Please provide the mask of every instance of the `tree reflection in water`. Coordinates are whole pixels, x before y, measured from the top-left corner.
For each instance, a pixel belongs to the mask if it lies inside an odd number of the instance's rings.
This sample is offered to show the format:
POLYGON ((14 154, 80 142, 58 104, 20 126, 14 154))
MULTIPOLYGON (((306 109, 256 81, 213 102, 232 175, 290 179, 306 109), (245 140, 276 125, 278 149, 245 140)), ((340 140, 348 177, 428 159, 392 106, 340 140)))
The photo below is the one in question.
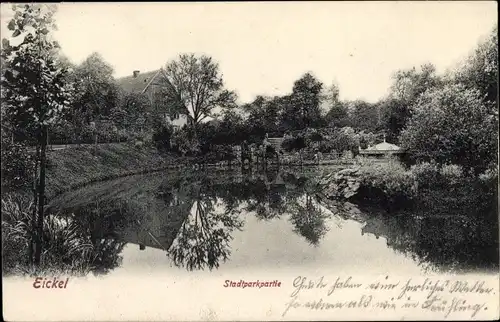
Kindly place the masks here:
POLYGON ((187 217, 184 221, 167 254, 173 261, 176 266, 183 266, 189 270, 202 269, 207 267, 211 270, 219 267, 219 262, 227 260, 230 254, 229 242, 233 239, 231 233, 236 229, 241 229, 243 225, 242 221, 239 217, 240 212, 236 210, 235 206, 228 208, 224 202, 216 196, 212 187, 200 184, 192 183, 190 186, 192 189, 193 204, 187 217))
POLYGON ((294 226, 294 231, 298 233, 313 245, 318 246, 323 236, 329 231, 325 224, 325 220, 330 216, 326 213, 325 213, 312 195, 306 192, 303 196, 290 202, 289 210, 290 214, 290 219, 294 226))
MULTIPOLYGON (((425 207, 426 211, 409 210, 405 213, 387 213, 347 203, 329 201, 322 198, 314 176, 307 176, 282 169, 260 173, 247 172, 236 174, 220 173, 178 173, 162 177, 145 178, 139 182, 137 178, 123 179, 115 184, 109 183, 101 189, 96 188, 76 192, 60 202, 65 208, 64 213, 72 213, 71 219, 77 223, 82 234, 87 235, 94 248, 93 261, 97 272, 105 273, 120 265, 122 250, 126 242, 140 245, 140 249, 152 247, 164 250, 175 265, 189 270, 212 269, 217 268, 231 256, 230 245, 234 232, 243 229, 243 214, 252 214, 262 221, 289 220, 295 233, 304 237, 311 245, 318 246, 328 231, 331 219, 336 218, 340 221, 356 221, 364 224, 360 234, 372 234, 387 240, 387 246, 413 259, 422 266, 429 265, 446 268, 498 267, 498 220, 493 209, 480 209, 477 205, 467 208, 467 216, 447 215, 446 211, 440 211, 436 217, 435 207, 425 207)), ((438 201, 443 209, 447 201, 438 201)))
POLYGON ((132 223, 133 214, 128 214, 124 215, 123 207, 121 206, 122 202, 118 200, 107 200, 90 204, 85 207, 76 208, 71 211, 67 211, 66 219, 70 221, 77 235, 84 237, 92 247, 89 249, 88 260, 94 274, 105 274, 121 265, 122 259, 121 253, 127 242, 119 239, 119 231, 125 227, 129 227, 134 224, 132 223))

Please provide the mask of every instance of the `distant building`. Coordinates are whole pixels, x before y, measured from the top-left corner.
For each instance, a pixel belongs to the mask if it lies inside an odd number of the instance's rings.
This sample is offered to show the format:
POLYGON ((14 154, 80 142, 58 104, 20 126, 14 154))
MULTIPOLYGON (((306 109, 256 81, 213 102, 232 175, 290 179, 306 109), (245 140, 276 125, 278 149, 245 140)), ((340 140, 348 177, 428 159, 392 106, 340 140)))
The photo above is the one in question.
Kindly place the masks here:
POLYGON ((380 143, 373 146, 369 146, 365 149, 359 148, 359 154, 363 156, 369 157, 380 158, 385 158, 389 157, 393 155, 400 155, 405 152, 398 146, 394 144, 387 143, 384 135, 384 142, 380 143))
MULTIPOLYGON (((120 78, 117 80, 120 87, 126 92, 131 93, 144 94, 150 101, 153 105, 155 96, 163 85, 159 81, 161 70, 142 73, 138 70, 133 71, 132 75, 120 78)), ((165 113, 164 116, 166 122, 173 125, 174 129, 178 129, 185 125, 188 121, 187 115, 180 113, 176 113, 169 115, 169 113, 165 113)))

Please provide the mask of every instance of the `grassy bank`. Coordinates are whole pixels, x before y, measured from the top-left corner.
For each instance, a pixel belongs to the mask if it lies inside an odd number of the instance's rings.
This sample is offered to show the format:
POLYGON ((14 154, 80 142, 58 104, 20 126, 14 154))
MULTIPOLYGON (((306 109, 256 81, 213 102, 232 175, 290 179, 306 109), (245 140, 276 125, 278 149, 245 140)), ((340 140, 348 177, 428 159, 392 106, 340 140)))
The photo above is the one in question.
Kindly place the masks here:
MULTIPOLYGON (((58 275, 62 274, 79 275, 85 275, 101 266, 99 255, 103 247, 116 249, 124 246, 119 244, 109 244, 101 245, 91 240, 86 231, 67 218, 63 219, 53 214, 48 214, 44 219, 44 241, 45 247, 42 257, 42 266, 35 268, 31 266, 28 260, 28 252, 32 229, 31 224, 34 207, 31 195, 27 187, 18 191, 12 191, 2 195, 2 249, 3 271, 4 275, 58 275)), ((118 177, 154 171, 176 166, 183 163, 180 158, 160 153, 155 147, 143 146, 138 146, 128 143, 119 144, 92 146, 84 146, 48 152, 47 157, 46 190, 46 196, 50 199, 61 193, 90 183, 118 177)), ((117 264, 113 262, 107 266, 113 266, 117 264)), ((119 260, 115 255, 114 259, 119 260)))
POLYGON ((136 146, 130 143, 119 144, 100 146, 84 146, 48 152, 48 160, 46 190, 46 194, 49 199, 65 191, 76 188, 90 183, 133 174, 145 173, 179 165, 183 161, 178 157, 167 154, 160 153, 155 147, 145 146, 136 146))

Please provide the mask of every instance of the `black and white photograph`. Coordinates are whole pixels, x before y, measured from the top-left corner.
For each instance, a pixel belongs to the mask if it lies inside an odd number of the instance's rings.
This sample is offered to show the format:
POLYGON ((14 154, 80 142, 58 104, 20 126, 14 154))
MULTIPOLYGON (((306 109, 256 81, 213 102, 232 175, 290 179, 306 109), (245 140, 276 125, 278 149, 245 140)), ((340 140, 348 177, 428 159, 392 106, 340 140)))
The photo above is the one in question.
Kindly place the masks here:
POLYGON ((495 320, 500 316, 498 181, 498 30, 496 1, 346 1, 250 2, 163 2, 1 3, 1 187, 3 318, 9 321, 77 321, 432 320, 495 320))

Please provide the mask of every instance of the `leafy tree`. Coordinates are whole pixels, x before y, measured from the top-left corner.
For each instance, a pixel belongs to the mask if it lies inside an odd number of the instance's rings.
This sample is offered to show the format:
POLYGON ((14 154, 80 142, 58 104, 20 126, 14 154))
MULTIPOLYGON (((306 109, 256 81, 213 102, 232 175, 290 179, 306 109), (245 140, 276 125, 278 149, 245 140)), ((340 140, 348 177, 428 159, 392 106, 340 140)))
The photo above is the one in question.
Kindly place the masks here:
POLYGON ((349 116, 349 111, 347 105, 343 102, 339 102, 331 107, 327 113, 325 117, 326 122, 329 126, 334 127, 341 127, 353 125, 349 116))
POLYGON ((57 63, 59 45, 51 39, 51 32, 55 27, 53 16, 56 10, 54 6, 38 4, 29 4, 25 5, 13 5, 14 16, 8 24, 8 28, 12 33, 12 38, 16 38, 18 44, 11 44, 7 38, 2 40, 3 45, 2 56, 6 63, 6 69, 2 78, 2 85, 4 92, 4 99, 8 107, 6 113, 15 128, 28 129, 33 133, 37 140, 36 162, 39 167, 38 190, 35 196, 35 203, 38 203, 36 222, 33 222, 33 228, 37 228, 34 237, 34 263, 39 266, 41 257, 44 214, 44 203, 47 135, 48 129, 59 121, 64 112, 70 105, 71 89, 66 82, 67 78, 67 70, 57 63))
POLYGON ((411 115, 411 108, 417 101, 420 95, 430 89, 443 86, 443 81, 436 73, 436 69, 434 65, 428 63, 423 65, 418 69, 414 67, 410 69, 397 71, 393 76, 393 83, 390 89, 390 93, 388 98, 380 102, 381 125, 386 130, 388 141, 396 142, 401 131, 406 125, 411 115))
POLYGON ((198 57, 193 54, 181 54, 178 59, 170 62, 166 66, 162 71, 161 81, 164 85, 161 90, 168 105, 175 107, 179 111, 189 117, 196 135, 197 126, 205 119, 210 116, 215 108, 230 108, 235 106, 236 95, 234 92, 224 89, 224 85, 222 75, 219 70, 219 65, 210 57, 203 55, 198 57))
POLYGON ((323 100, 325 100, 328 106, 331 108, 335 106, 340 103, 340 101, 339 97, 340 91, 338 86, 335 82, 333 84, 326 88, 323 96, 323 100))
POLYGON ((469 170, 471 169, 478 173, 486 169, 489 165, 497 163, 497 122, 481 99, 479 91, 467 89, 462 85, 447 85, 442 89, 434 89, 423 94, 414 108, 413 116, 410 120, 407 127, 401 134, 402 147, 406 149, 413 161, 435 161, 439 163, 451 163, 460 165, 469 170))
POLYGON ((110 116, 112 111, 118 104, 118 96, 119 94, 118 87, 113 76, 113 67, 105 61, 100 54, 94 52, 75 68, 73 75, 77 92, 77 96, 75 98, 74 107, 72 115, 73 117, 81 120, 87 124, 101 118, 110 116))
POLYGON ((306 148, 306 140, 303 133, 297 133, 296 135, 292 136, 287 136, 283 141, 282 146, 284 150, 288 152, 293 151, 300 151, 305 148, 306 148))
POLYGON ((247 136, 247 130, 244 125, 242 116, 237 113, 233 110, 227 110, 223 115, 222 121, 217 123, 216 131, 216 135, 218 138, 217 142, 221 144, 238 144, 245 140, 247 136))
POLYGON ((333 127, 342 127, 351 125, 350 121, 348 108, 346 104, 339 99, 339 89, 336 84, 332 84, 326 91, 324 98, 327 105, 328 111, 325 117, 325 121, 328 126, 333 127))
POLYGON ((351 151, 355 154, 358 150, 359 144, 359 139, 355 132, 354 128, 348 127, 344 127, 340 129, 336 129, 330 139, 334 150, 339 151, 337 152, 351 151))
POLYGON ((356 101, 350 102, 350 113, 351 126, 356 130, 360 131, 364 130, 370 132, 376 131, 380 126, 380 112, 378 104, 373 104, 359 100, 356 101))
POLYGON ((321 124, 321 112, 320 107, 321 95, 323 84, 310 73, 307 73, 294 83, 292 94, 288 97, 289 99, 285 106, 283 116, 283 123, 287 129, 302 129, 308 127, 316 127, 321 124))
POLYGON ((58 63, 62 67, 68 67, 73 72, 66 74, 66 81, 74 84, 75 92, 71 112, 65 115, 65 125, 55 131, 59 133, 65 131, 68 140, 72 142, 76 142, 80 143, 89 141, 94 142, 98 135, 109 137, 113 134, 105 129, 114 127, 112 120, 117 117, 121 121, 116 112, 119 101, 119 89, 113 76, 113 68, 97 53, 93 53, 80 64, 76 66, 71 63, 66 57, 62 56, 58 63))
POLYGON ((381 124, 387 135, 387 140, 391 142, 398 142, 399 138, 399 135, 405 126, 406 126, 407 122, 411 116, 411 112, 409 106, 394 98, 389 98, 380 102, 379 103, 380 107, 381 119, 381 124))
POLYGON ((318 246, 321 240, 328 231, 328 228, 325 221, 328 219, 328 215, 323 212, 318 203, 312 195, 306 191, 302 197, 293 199, 289 208, 291 213, 290 220, 294 227, 294 232, 302 236, 312 245, 316 247, 318 246))
POLYGON ((436 74, 436 67, 432 64, 428 63, 420 66, 419 70, 414 67, 410 69, 397 71, 393 76, 393 84, 391 85, 390 96, 406 105, 410 105, 415 102, 418 97, 427 90, 440 85, 442 81, 436 74))
POLYGON ((152 139, 158 149, 164 149, 168 151, 171 147, 171 141, 173 133, 173 129, 171 125, 169 124, 165 124, 157 128, 153 134, 152 139))
POLYGON ((164 118, 154 114, 149 99, 145 94, 139 93, 122 93, 119 103, 111 112, 111 118, 115 123, 123 128, 134 130, 142 130, 149 126, 147 125, 157 128, 164 126, 164 118))
POLYGON ((498 109, 497 105, 498 101, 498 26, 495 27, 486 39, 479 43, 474 51, 460 68, 456 72, 454 76, 454 81, 462 84, 469 89, 476 89, 480 91, 482 100, 490 107, 492 113, 498 117, 498 109))
POLYGON ((247 120, 247 124, 253 134, 257 136, 261 139, 265 136, 265 133, 276 132, 281 130, 280 126, 281 124, 281 117, 288 97, 282 97, 276 96, 272 98, 266 98, 259 95, 252 103, 244 105, 243 108, 249 115, 247 120))

